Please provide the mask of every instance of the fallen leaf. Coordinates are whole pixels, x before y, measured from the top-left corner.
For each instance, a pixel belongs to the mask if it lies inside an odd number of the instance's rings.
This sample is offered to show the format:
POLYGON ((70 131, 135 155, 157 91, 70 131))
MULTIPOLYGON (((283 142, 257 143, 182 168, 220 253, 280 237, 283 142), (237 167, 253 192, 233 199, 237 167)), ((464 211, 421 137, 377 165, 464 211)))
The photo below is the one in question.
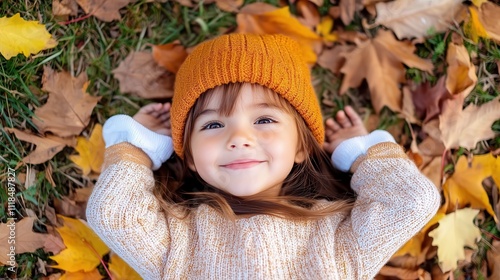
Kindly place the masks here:
POLYGON ((441 184, 442 186, 441 177, 441 169, 442 171, 441 162, 441 158, 440 156, 438 157, 426 157, 423 164, 423 168, 421 170, 422 174, 423 174, 431 181, 432 181, 438 190, 441 190, 441 184))
POLYGON ((340 8, 340 17, 345 26, 349 25, 354 18, 354 15, 357 10, 357 0, 340 0, 339 6, 340 8))
POLYGON ((185 49, 178 40, 171 43, 160 45, 153 45, 152 50, 152 55, 154 60, 161 66, 173 73, 177 73, 180 66, 184 61, 188 55, 185 49))
POLYGON ((401 247, 391 258, 408 255, 414 257, 418 257, 421 252, 422 243, 423 243, 426 233, 424 232, 420 232, 414 236, 401 247))
POLYGON ((8 60, 12 57, 21 53, 27 57, 31 54, 35 54, 43 50, 52 48, 56 46, 57 42, 46 29, 45 26, 37 21, 27 21, 20 17, 20 13, 16 13, 13 17, 0 17, 0 28, 1 32, 0 41, 0 53, 8 60))
POLYGON ((444 272, 452 270, 457 267, 457 261, 465 259, 464 246, 467 246, 471 248, 476 248, 476 240, 481 237, 481 231, 473 224, 473 219, 480 211, 469 208, 457 210, 454 212, 447 215, 439 221, 439 226, 428 234, 434 239, 431 245, 438 246, 438 258, 440 267, 444 272))
POLYGON ((401 91, 398 84, 405 82, 405 70, 403 63, 410 67, 414 67, 432 73, 433 65, 431 61, 423 59, 413 54, 415 47, 410 41, 400 41, 396 40, 391 32, 380 29, 375 38, 360 43, 352 52, 342 54, 346 58, 346 62, 339 72, 345 73, 340 90, 340 94, 344 94, 348 88, 357 88, 365 78, 367 80, 370 91, 372 103, 375 110, 378 114, 385 105, 395 112, 400 112, 402 107, 401 100, 401 91))
POLYGON ((88 226, 84 221, 70 218, 59 215, 57 216, 64 220, 64 226, 56 229, 61 236, 66 246, 66 249, 62 250, 58 255, 48 257, 59 263, 57 265, 53 265, 52 267, 71 272, 77 272, 81 270, 85 272, 89 272, 95 269, 100 263, 100 258, 109 252, 109 248, 102 241, 88 226))
POLYGON ((53 0, 52 3, 52 14, 55 16, 60 16, 67 17, 71 15, 72 16, 76 16, 78 13, 78 5, 75 0, 53 0))
POLYGON ((243 5, 244 1, 245 0, 216 0, 216 5, 222 10, 228 12, 236 12, 240 9, 238 8, 243 5))
POLYGON ((337 74, 341 71, 340 70, 346 61, 345 57, 343 55, 344 53, 348 53, 354 49, 355 47, 351 45, 336 45, 330 49, 325 48, 318 58, 317 64, 322 67, 330 70, 332 73, 337 74))
POLYGON ((415 124, 421 124, 421 122, 416 116, 415 106, 413 102, 413 99, 412 94, 408 86, 403 86, 402 91, 402 102, 401 115, 407 122, 415 124))
POLYGON ((120 20, 121 16, 118 10, 133 2, 133 0, 104 0, 106 1, 98 0, 76 0, 80 7, 84 10, 86 14, 90 14, 101 20, 106 22, 110 22, 114 20, 120 20))
POLYGON ((448 204, 448 212, 458 208, 462 208, 468 205, 472 208, 479 209, 486 209, 486 211, 496 219, 496 216, 489 201, 488 196, 482 185, 482 181, 493 174, 493 167, 500 165, 500 157, 496 158, 489 154, 484 155, 477 155, 473 157, 470 163, 467 161, 467 157, 463 156, 459 158, 455 166, 455 171, 445 182, 443 186, 443 192, 445 200, 448 204))
POLYGON ((0 244, 4 244, 0 248, 0 262, 9 265, 10 257, 8 254, 12 253, 10 252, 11 246, 15 247, 15 254, 20 254, 28 252, 33 252, 42 247, 47 237, 46 234, 37 233, 32 230, 34 221, 37 219, 33 217, 26 217, 18 222, 11 220, 7 223, 0 223, 0 244), (15 239, 8 239, 12 231, 15 235, 15 239), (15 240, 15 244, 11 240, 15 240))
POLYGON ((492 2, 488 1, 483 3, 480 7, 479 12, 479 19, 486 31, 489 37, 494 40, 498 43, 500 43, 500 21, 498 20, 498 16, 500 13, 500 7, 492 2))
POLYGON ((500 279, 500 241, 496 240, 493 240, 492 243, 491 249, 487 251, 487 259, 489 271, 491 272, 488 279, 493 280, 495 280, 500 279))
POLYGON ((462 0, 442 0, 438 1, 432 0, 399 0, 386 3, 376 3, 377 18, 373 25, 383 25, 393 30, 396 35, 399 39, 417 37, 415 38, 425 37, 431 33, 438 33, 446 31, 454 21, 461 22, 465 15, 465 7, 462 0))
POLYGON ((60 235, 56 234, 47 234, 47 237, 43 246, 45 251, 47 252, 51 252, 55 255, 59 254, 62 250, 66 248, 66 247, 60 235))
POLYGON ((96 124, 91 134, 89 139, 79 136, 77 139, 77 144, 74 149, 80 154, 78 155, 70 155, 69 159, 77 165, 82 171, 83 175, 88 175, 92 171, 96 173, 100 174, 104 156, 105 143, 102 134, 102 125, 96 124))
POLYGON ((441 113, 443 101, 452 97, 445 85, 447 80, 444 75, 438 80, 433 87, 428 81, 417 86, 411 90, 412 94, 411 94, 413 103, 415 107, 415 114, 417 118, 425 123, 436 117, 441 113))
POLYGON ((124 261, 119 256, 114 253, 112 253, 110 258, 109 269, 112 275, 114 280, 142 280, 142 279, 138 273, 134 270, 124 261))
POLYGON ((290 37, 298 41, 302 49, 304 60, 312 66, 317 60, 316 52, 321 48, 321 38, 314 32, 307 27, 301 24, 290 12, 288 6, 277 8, 269 4, 258 2, 244 6, 236 18, 238 26, 236 33, 274 34, 282 34, 290 37))
POLYGON ((73 77, 67 72, 56 72, 49 67, 45 65, 42 80, 43 85, 42 89, 49 93, 48 101, 41 107, 35 110, 35 117, 31 118, 41 133, 51 132, 58 136, 63 137, 73 136, 79 135, 88 124, 93 109, 101 97, 96 97, 89 95, 86 91, 88 81, 86 73, 82 73, 77 78, 73 77))
POLYGON ((44 137, 37 136, 29 132, 23 131, 13 128, 5 128, 5 131, 12 133, 14 133, 19 140, 28 142, 36 145, 36 149, 28 155, 21 160, 26 163, 33 164, 40 164, 45 162, 51 159, 66 146, 72 147, 76 145, 76 138, 74 137, 61 138, 50 134, 44 137))
POLYGON ((330 16, 326 16, 322 18, 320 23, 316 26, 316 31, 324 40, 328 42, 332 42, 337 40, 337 37, 335 33, 332 33, 333 24, 334 24, 333 20, 330 16))
POLYGON ((300 0, 296 3, 297 13, 302 16, 297 19, 303 24, 303 25, 309 27, 311 30, 320 23, 320 15, 318 10, 318 6, 317 6, 312 2, 309 0, 300 0))
POLYGON ((173 88, 175 76, 171 73, 168 72, 154 61, 152 54, 148 52, 131 52, 124 61, 121 62, 118 67, 112 71, 115 77, 120 83, 120 91, 123 93, 131 93, 146 99, 159 98, 169 98, 173 96, 173 88))
POLYGON ((443 110, 439 118, 439 127, 441 134, 440 138, 447 149, 462 147, 469 149, 475 148, 477 142, 493 138, 495 134, 491 127, 493 123, 500 118, 500 96, 487 103, 479 106, 472 104, 463 109, 462 108, 464 97, 459 95, 458 97, 444 101, 443 106, 443 110))
POLYGON ((446 79, 446 88, 450 94, 454 95, 461 94, 466 97, 473 89, 477 82, 477 77, 475 71, 475 67, 470 58, 467 49, 462 45, 458 45, 452 42, 448 44, 447 56, 446 59, 448 65, 446 79))
POLYGON ((66 272, 58 279, 61 280, 99 280, 104 278, 99 272, 97 268, 94 269, 88 272, 86 272, 82 270, 74 272, 66 272))
POLYGON ((478 10, 475 6, 470 6, 469 8, 468 6, 469 13, 469 17, 465 22, 463 26, 464 32, 469 38, 473 40, 473 42, 478 43, 480 37, 483 38, 489 38, 489 37, 484 27, 479 18, 478 10))

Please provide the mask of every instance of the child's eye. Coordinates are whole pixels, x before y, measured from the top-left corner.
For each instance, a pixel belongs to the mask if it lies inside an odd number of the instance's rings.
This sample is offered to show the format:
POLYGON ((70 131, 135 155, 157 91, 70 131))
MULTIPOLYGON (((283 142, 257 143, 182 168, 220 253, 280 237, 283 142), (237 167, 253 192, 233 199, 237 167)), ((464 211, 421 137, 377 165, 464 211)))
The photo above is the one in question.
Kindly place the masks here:
POLYGON ((215 122, 211 122, 206 124, 202 127, 202 130, 210 129, 214 129, 223 127, 221 123, 215 122))
POLYGON ((259 121, 258 119, 256 123, 259 124, 263 124, 272 123, 276 122, 272 119, 270 118, 265 117, 267 118, 260 118, 259 121))

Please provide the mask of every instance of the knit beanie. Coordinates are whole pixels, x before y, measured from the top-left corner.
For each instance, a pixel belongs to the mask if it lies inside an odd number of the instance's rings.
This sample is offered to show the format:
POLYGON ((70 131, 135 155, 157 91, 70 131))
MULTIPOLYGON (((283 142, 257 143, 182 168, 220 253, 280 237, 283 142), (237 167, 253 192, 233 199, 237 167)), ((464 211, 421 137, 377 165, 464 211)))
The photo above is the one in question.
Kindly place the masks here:
POLYGON ((210 89, 220 85, 239 82, 255 83, 269 88, 281 96, 291 104, 303 118, 320 146, 324 140, 324 130, 320 106, 311 82, 310 71, 301 55, 299 43, 289 37, 277 34, 270 35, 244 34, 227 34, 204 42, 196 46, 180 67, 176 75, 171 112, 172 135, 175 151, 182 159, 184 150, 183 139, 186 119, 189 112, 200 95, 210 89))

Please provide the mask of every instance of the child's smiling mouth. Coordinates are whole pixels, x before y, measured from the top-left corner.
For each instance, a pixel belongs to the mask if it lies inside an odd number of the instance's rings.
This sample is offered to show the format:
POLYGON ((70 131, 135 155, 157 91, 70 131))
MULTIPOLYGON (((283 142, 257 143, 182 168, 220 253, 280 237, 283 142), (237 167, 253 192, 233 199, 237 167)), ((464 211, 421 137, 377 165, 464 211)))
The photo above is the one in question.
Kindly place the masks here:
POLYGON ((230 169, 243 169, 250 168, 264 162, 264 161, 257 160, 253 159, 245 159, 241 160, 237 160, 233 161, 228 164, 224 165, 221 165, 222 167, 230 169))

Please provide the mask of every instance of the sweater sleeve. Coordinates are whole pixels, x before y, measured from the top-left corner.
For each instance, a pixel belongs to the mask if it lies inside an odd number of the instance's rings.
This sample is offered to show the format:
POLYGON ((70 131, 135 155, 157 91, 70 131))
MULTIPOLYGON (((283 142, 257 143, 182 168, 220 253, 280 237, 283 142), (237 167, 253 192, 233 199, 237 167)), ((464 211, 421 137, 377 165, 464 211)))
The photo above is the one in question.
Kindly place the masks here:
POLYGON ((106 149, 103 171, 100 176, 89 199, 86 212, 89 225, 107 245, 130 265, 145 279, 160 279, 163 265, 170 243, 169 229, 165 218, 155 197, 152 192, 155 183, 151 169, 152 163, 149 157, 140 149, 126 142, 111 146, 106 149))
POLYGON ((408 159, 402 148, 397 144, 387 142, 377 144, 368 149, 367 154, 356 161, 353 167, 354 173, 351 182, 352 189, 357 192, 358 196, 350 216, 342 222, 335 234, 337 242, 336 253, 347 258, 352 267, 348 270, 355 269, 359 279, 372 279, 395 252, 422 228, 435 214, 440 204, 440 195, 436 187, 418 169, 412 161, 408 159))

